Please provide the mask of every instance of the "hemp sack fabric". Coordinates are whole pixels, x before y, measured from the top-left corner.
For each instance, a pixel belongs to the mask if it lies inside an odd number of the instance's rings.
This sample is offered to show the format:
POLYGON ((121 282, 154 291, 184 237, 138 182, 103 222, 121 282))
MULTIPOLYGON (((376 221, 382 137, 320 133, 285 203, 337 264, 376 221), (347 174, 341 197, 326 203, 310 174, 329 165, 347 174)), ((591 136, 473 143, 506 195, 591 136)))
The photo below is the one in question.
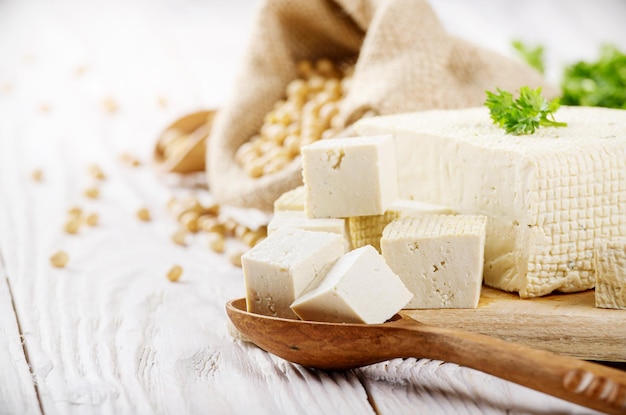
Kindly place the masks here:
POLYGON ((344 129, 364 115, 377 115, 433 109, 449 109, 483 105, 486 90, 501 89, 513 91, 525 85, 533 87, 542 86, 545 96, 556 96, 556 90, 547 84, 542 75, 523 63, 482 48, 447 33, 427 0, 267 0, 260 7, 252 34, 232 96, 216 116, 207 146, 207 176, 210 190, 218 202, 271 211, 275 198, 302 183, 301 160, 299 156, 281 171, 255 179, 248 176, 235 160, 235 151, 261 129, 264 117, 284 95, 287 84, 296 77, 296 63, 303 59, 329 58, 336 61, 357 57, 351 87, 340 108, 339 117, 344 129))

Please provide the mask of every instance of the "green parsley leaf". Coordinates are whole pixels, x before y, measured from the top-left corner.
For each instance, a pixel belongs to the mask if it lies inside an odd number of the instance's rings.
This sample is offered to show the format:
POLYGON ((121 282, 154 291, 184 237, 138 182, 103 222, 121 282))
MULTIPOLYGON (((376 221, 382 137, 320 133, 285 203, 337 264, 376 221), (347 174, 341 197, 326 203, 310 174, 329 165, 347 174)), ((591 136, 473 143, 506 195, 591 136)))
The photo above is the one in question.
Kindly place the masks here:
POLYGON ((566 123, 558 122, 554 119, 554 112, 559 108, 560 104, 558 98, 548 101, 541 96, 541 87, 534 89, 525 86, 520 89, 518 98, 514 99, 512 94, 497 88, 497 93, 486 91, 487 98, 484 104, 489 108, 491 118, 496 125, 505 129, 506 133, 516 135, 533 134, 539 126, 547 126, 562 127, 567 125, 566 123))
POLYGON ((517 51, 518 55, 529 65, 537 70, 543 74, 545 73, 544 54, 544 48, 541 44, 534 47, 531 47, 519 40, 513 40, 512 43, 513 48, 517 51))
POLYGON ((566 67, 563 74, 561 87, 563 95, 561 100, 563 104, 568 105, 597 106, 602 107, 626 109, 626 55, 612 45, 604 45, 601 49, 599 60, 592 62, 581 61, 566 67))

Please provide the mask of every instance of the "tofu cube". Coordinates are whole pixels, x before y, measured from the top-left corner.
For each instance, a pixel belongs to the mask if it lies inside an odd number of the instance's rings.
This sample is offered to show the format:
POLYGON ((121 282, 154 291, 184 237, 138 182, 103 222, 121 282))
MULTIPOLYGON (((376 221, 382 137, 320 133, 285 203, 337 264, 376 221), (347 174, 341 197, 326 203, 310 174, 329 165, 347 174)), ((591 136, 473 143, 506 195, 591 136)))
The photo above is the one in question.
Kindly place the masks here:
POLYGON ((618 309, 626 309, 626 238, 622 237, 609 240, 602 243, 598 243, 594 252, 594 260, 596 273, 595 278, 595 303, 596 307, 618 309))
POLYGON ((381 241, 382 255, 393 271, 398 274, 406 286, 415 295, 405 308, 422 309, 449 308, 476 308, 479 301, 483 276, 484 249, 486 230, 486 217, 467 215, 427 215, 423 216, 401 218, 391 223, 384 229, 381 241))
POLYGON ((303 320, 345 323, 360 323, 373 324, 382 323, 390 318, 396 313, 411 299, 412 295, 397 275, 393 273, 382 257, 373 247, 369 245, 349 252, 340 258, 332 267, 325 276, 321 276, 312 284, 312 288, 295 300, 291 307, 294 312, 303 320))
POLYGON ((306 211, 308 216, 316 218, 330 217, 343 218, 355 216, 382 215, 398 197, 398 189, 394 143, 391 135, 343 138, 321 140, 302 148, 303 164, 303 175, 306 192, 306 211))
POLYGON ((246 295, 247 311, 255 313, 286 318, 298 318, 289 307, 295 299, 300 296, 313 280, 321 274, 325 274, 332 264, 344 254, 344 240, 340 235, 324 232, 312 232, 294 228, 284 228, 273 233, 241 257, 246 295))

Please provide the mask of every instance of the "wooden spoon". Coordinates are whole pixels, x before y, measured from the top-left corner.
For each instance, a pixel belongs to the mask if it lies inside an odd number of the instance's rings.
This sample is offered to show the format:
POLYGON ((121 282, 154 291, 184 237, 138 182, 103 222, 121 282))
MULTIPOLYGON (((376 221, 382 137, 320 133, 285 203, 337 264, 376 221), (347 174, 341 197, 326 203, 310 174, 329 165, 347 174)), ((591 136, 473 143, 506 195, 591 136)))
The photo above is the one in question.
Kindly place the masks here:
POLYGON ((234 326, 252 342, 264 350, 297 364, 325 370, 338 370, 358 367, 395 358, 417 357, 441 360, 472 368, 527 387, 597 410, 612 414, 626 414, 626 373, 616 369, 508 342, 479 334, 425 325, 403 314, 397 314, 385 324, 351 324, 312 322, 271 317, 247 312, 245 298, 226 303, 226 311, 234 326))
POLYGON ((168 172, 185 174, 205 171, 206 143, 211 130, 213 120, 217 112, 216 110, 203 110, 188 114, 178 119, 166 127, 158 138, 154 150, 154 159, 158 167, 163 171, 168 172), (181 140, 176 140, 179 147, 173 155, 166 157, 165 150, 166 144, 170 135, 184 138, 181 140))

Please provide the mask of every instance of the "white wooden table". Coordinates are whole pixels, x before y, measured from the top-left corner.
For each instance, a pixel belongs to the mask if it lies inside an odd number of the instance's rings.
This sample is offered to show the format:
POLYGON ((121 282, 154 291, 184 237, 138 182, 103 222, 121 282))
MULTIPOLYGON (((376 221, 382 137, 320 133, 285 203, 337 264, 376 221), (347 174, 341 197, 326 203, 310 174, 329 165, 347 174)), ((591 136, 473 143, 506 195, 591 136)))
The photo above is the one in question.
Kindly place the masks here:
MULTIPOLYGON (((224 309, 226 300, 243 296, 242 271, 209 250, 200 236, 184 248, 173 245, 168 238, 177 225, 165 208, 170 196, 190 192, 157 174, 148 161, 159 130, 175 118, 196 109, 218 107, 227 99, 259 0, 237 2, 150 0, 96 2, 73 0, 5 0, 0 2, 0 414, 177 414, 188 413, 233 414, 351 413, 358 414, 461 414, 590 413, 585 409, 454 364, 425 360, 395 360, 352 371, 325 373, 290 364, 229 336, 224 309), (72 236, 62 232, 67 209, 74 204, 99 214, 102 223, 72 236), (99 185, 102 197, 94 201, 81 194, 93 182, 86 170, 90 163, 98 163, 109 177, 99 185), (51 268, 48 257, 59 248, 68 252, 71 260, 65 269, 51 268), (175 262, 185 267, 180 283, 170 283, 164 275, 175 262), (145 162, 133 168, 119 162, 118 155, 127 150, 145 162), (152 222, 137 221, 134 211, 144 206, 152 210, 152 222), (44 171, 41 183, 30 178, 35 168, 44 171)), ((552 48, 548 63, 554 66, 575 58, 593 56, 600 40, 612 40, 626 49, 626 34, 622 26, 626 9, 620 1, 574 2, 505 2, 517 20, 537 16, 534 30, 524 32, 526 24, 511 25, 514 16, 485 0, 468 7, 461 0, 435 2, 450 30, 506 53, 512 36, 543 42, 552 48), (558 14, 562 21, 549 20, 558 14)))

